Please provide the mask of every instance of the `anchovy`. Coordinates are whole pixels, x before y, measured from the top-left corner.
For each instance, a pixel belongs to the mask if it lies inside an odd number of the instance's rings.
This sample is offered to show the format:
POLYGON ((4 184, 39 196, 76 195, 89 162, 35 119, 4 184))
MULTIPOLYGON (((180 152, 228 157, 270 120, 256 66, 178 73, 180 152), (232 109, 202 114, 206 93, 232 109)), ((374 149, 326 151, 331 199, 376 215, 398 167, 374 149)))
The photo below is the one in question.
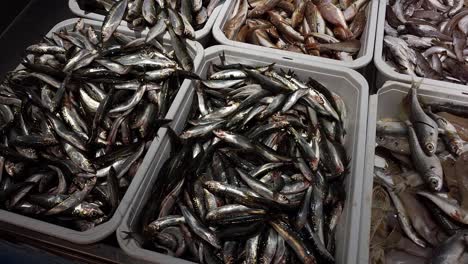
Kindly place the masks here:
POLYGON ((114 32, 118 27, 120 23, 124 16, 125 12, 127 8, 128 2, 127 0, 121 0, 115 3, 114 3, 105 19, 101 29, 101 38, 103 43, 107 42, 111 37, 114 32))

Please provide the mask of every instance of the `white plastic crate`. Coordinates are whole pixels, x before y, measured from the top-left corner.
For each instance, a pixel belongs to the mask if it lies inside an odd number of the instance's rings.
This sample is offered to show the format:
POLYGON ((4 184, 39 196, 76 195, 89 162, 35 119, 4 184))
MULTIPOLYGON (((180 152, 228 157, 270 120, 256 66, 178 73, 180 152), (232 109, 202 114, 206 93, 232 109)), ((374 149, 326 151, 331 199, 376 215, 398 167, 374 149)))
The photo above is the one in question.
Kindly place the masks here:
MULTIPOLYGON (((376 141, 376 125, 378 120, 385 118, 393 118, 398 119, 400 112, 400 104, 412 85, 393 81, 388 81, 378 90, 377 94, 370 96, 367 127, 367 136, 365 164, 364 184, 362 188, 363 194, 360 204, 362 205, 361 212, 362 217, 360 226, 358 263, 369 263, 369 238, 371 218, 372 193, 373 185, 373 177, 375 153, 376 141)), ((464 92, 464 89, 453 87, 448 88, 422 84, 418 91, 418 95, 426 102, 448 102, 463 105, 468 105, 468 93, 464 92)))
POLYGON ((319 63, 325 63, 337 66, 341 66, 361 71, 372 61, 374 49, 374 44, 379 0, 369 0, 369 3, 367 7, 367 23, 361 38, 361 49, 355 60, 348 62, 338 60, 303 54, 260 46, 231 40, 226 37, 223 30, 225 25, 235 10, 234 9, 238 0, 234 0, 230 1, 227 1, 223 6, 217 19, 213 27, 213 35, 217 42, 221 44, 245 49, 270 52, 287 59, 292 58, 298 58, 319 63))
MULTIPOLYGON (((205 56, 197 73, 202 77, 206 76, 210 64, 220 62, 219 55, 224 53, 228 63, 241 63, 249 65, 267 65, 275 63, 274 69, 293 70, 300 80, 311 76, 342 97, 347 106, 349 117, 348 135, 345 147, 349 156, 352 158, 350 172, 346 181, 347 197, 343 213, 337 228, 337 246, 336 263, 343 264, 347 263, 352 264, 356 263, 358 247, 355 239, 359 234, 360 208, 362 188, 366 127, 368 95, 368 85, 365 79, 358 73, 350 69, 295 59, 288 60, 271 53, 225 46, 214 46, 205 50, 205 56)), ((166 134, 162 139, 156 154, 158 158, 154 167, 148 172, 148 176, 141 186, 137 196, 117 231, 117 238, 121 247, 127 254, 142 260, 160 263, 190 263, 184 260, 172 257, 142 248, 137 237, 128 237, 125 233, 134 231, 139 223, 139 217, 149 198, 153 185, 158 177, 164 177, 158 173, 163 164, 169 157, 170 149, 169 138, 166 134)), ((181 132, 185 126, 191 107, 194 94, 194 83, 189 83, 178 95, 176 99, 180 107, 171 109, 167 117, 173 120, 172 126, 177 132, 181 132)))
MULTIPOLYGON (((122 221, 123 217, 127 211, 131 202, 137 193, 137 189, 146 177, 148 171, 153 165, 153 161, 155 158, 155 153, 159 140, 154 140, 147 152, 141 165, 128 188, 113 216, 107 221, 89 230, 83 232, 42 221, 5 210, 0 210, 0 222, 6 222, 23 228, 32 230, 75 243, 80 244, 89 244, 97 242, 105 238, 114 232, 122 221)), ((194 70, 197 70, 204 53, 203 48, 198 42, 190 41, 188 48, 190 55, 194 61, 194 70)), ((53 32, 58 32, 62 29, 72 29, 78 20, 76 18, 63 21, 52 28, 45 36, 51 37, 53 32)), ((119 27, 117 31, 124 34, 138 37, 138 33, 129 30, 123 27, 119 27)), ((84 21, 85 25, 90 25, 98 29, 101 23, 97 21, 85 19, 84 21)), ((167 47, 171 46, 170 39, 164 38, 161 43, 167 47)), ((187 86, 189 82, 185 80, 181 87, 187 86)), ((174 111, 175 104, 171 104, 170 111, 174 111)))
MULTIPOLYGON (((376 68, 376 87, 382 87, 386 81, 397 81, 406 83, 410 83, 416 78, 420 78, 422 77, 412 76, 408 74, 403 74, 396 71, 390 66, 386 62, 383 57, 383 48, 384 46, 383 41, 385 36, 384 29, 385 20, 386 14, 386 7, 389 0, 381 0, 379 4, 379 10, 378 15, 377 26, 374 55, 374 64, 376 68)), ((443 87, 458 89, 463 89, 468 92, 468 86, 460 84, 444 81, 429 79, 424 79, 425 84, 443 87)))

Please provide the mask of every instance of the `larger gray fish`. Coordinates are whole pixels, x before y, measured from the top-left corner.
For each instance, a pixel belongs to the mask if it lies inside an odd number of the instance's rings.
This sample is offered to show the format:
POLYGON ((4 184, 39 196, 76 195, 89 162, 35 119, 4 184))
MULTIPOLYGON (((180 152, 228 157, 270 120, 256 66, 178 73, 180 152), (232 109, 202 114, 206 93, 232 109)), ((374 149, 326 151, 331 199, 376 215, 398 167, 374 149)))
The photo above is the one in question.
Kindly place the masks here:
POLYGON ((430 156, 434 154, 437 148, 438 132, 438 126, 436 122, 424 112, 418 99, 418 94, 417 94, 420 83, 419 84, 413 83, 409 92, 407 96, 407 102, 410 110, 409 115, 411 122, 414 127, 420 144, 426 154, 430 156))
POLYGON ((431 263, 437 264, 448 263, 460 263, 459 260, 466 250, 466 247, 468 243, 468 234, 466 230, 464 230, 457 233, 448 239, 443 243, 435 248, 433 252, 432 257, 431 263))
POLYGON ((419 191, 421 192, 417 192, 417 194, 424 197, 428 199, 454 220, 461 223, 466 224, 468 223, 468 211, 463 209, 457 203, 457 202, 447 198, 427 192, 423 191, 419 191))
POLYGON ((432 190, 436 191, 440 191, 442 187, 443 183, 443 172, 440 160, 435 155, 427 156, 419 142, 414 128, 412 124, 408 121, 407 121, 409 141, 410 142, 411 156, 416 169, 419 172, 430 188, 432 190))
POLYGON ((400 199, 397 194, 395 194, 393 190, 392 190, 386 186, 385 186, 395 207, 397 211, 398 218, 400 225, 407 236, 416 244, 421 247, 426 247, 426 242, 421 238, 419 236, 416 232, 411 224, 408 214, 400 199))

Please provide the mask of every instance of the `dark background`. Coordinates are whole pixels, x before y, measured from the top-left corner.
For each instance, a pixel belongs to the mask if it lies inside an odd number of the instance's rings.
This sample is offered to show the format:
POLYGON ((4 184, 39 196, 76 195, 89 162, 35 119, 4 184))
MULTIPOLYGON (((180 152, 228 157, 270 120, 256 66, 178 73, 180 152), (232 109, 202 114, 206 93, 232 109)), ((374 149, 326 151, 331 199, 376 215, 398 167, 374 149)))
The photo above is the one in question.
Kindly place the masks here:
POLYGON ((26 6, 28 4, 29 4, 30 0, 15 0, 11 1, 8 1, 8 3, 4 3, 4 5, 0 10, 0 32, 3 32, 7 27, 15 18, 26 6))
POLYGON ((75 17, 68 8, 68 0, 8 0, 0 9, 0 80, 2 80, 7 72, 15 69, 23 57, 25 48, 34 43, 39 42, 44 35, 58 23, 69 18, 75 17))

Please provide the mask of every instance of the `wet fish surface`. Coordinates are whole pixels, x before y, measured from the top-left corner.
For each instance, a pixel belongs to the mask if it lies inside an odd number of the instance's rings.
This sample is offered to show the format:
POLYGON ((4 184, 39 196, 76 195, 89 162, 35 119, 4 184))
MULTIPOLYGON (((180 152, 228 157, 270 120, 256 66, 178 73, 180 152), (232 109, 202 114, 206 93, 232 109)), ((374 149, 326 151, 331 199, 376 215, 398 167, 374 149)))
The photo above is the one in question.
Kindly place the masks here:
POLYGON ((418 84, 413 83, 410 92, 402 101, 403 111, 408 113, 400 115, 400 120, 385 118, 378 121, 376 153, 379 159, 374 168, 374 181, 370 244, 370 263, 377 263, 436 263, 463 263, 462 259, 468 252, 467 244, 468 218, 467 203, 468 191, 466 178, 468 171, 468 161, 467 142, 460 136, 468 124, 462 123, 467 107, 458 103, 442 103, 428 97, 421 99, 418 95, 418 84))
POLYGON ((91 12, 106 16, 106 20, 114 15, 117 5, 121 8, 120 14, 115 21, 117 26, 123 21, 127 22, 129 27, 136 30, 149 29, 150 40, 157 36, 159 36, 166 31, 166 26, 165 21, 169 21, 169 24, 176 29, 179 35, 189 38, 195 38, 195 31, 203 28, 212 14, 214 10, 222 1, 218 0, 210 0, 206 1, 198 0, 195 1, 191 0, 167 1, 163 0, 121 0, 117 1, 111 0, 79 0, 78 3, 81 9, 87 12, 91 12))
POLYGON ((467 45, 468 23, 468 7, 466 1, 461 0, 447 1, 434 0, 426 1, 403 1, 391 1, 387 2, 386 14, 383 59, 397 72, 405 74, 466 85, 468 81, 468 66, 467 61, 468 49, 467 45))
POLYGON ((101 35, 99 30, 80 20, 72 28, 60 30, 50 37, 45 37, 42 42, 28 47, 21 67, 9 73, 0 86, 0 93, 3 98, 0 108, 2 119, 0 153, 1 174, 0 181, 0 208, 84 232, 111 219, 134 177, 141 177, 137 172, 160 127, 171 121, 164 119, 185 75, 195 77, 183 69, 183 64, 169 52, 158 47, 164 47, 156 39, 149 44, 105 27, 108 32, 101 35))
POLYGON ((368 6, 371 1, 367 0, 343 1, 313 1, 309 0, 287 1, 276 0, 258 1, 237 0, 233 10, 223 28, 223 32, 228 39, 266 47, 345 61, 352 61, 357 57, 361 47, 361 37, 367 25, 368 6))
POLYGON ((142 244, 144 248, 196 262, 255 263, 334 263, 337 224, 344 209, 346 199, 345 182, 349 173, 349 158, 343 145, 346 140, 347 106, 339 95, 332 92, 311 76, 306 82, 297 78, 293 72, 278 71, 273 65, 261 66, 250 66, 236 63, 230 64, 221 54, 221 63, 214 63, 203 80, 196 82, 195 96, 185 129, 178 135, 172 129, 167 130, 171 143, 171 154, 162 167, 151 194, 140 216, 142 244), (157 240, 171 227, 184 236, 185 243, 157 240), (326 133, 323 124, 326 120, 338 128, 335 134, 326 133), (193 249, 182 246, 192 242, 193 249), (201 260, 199 252, 204 252, 201 260))

